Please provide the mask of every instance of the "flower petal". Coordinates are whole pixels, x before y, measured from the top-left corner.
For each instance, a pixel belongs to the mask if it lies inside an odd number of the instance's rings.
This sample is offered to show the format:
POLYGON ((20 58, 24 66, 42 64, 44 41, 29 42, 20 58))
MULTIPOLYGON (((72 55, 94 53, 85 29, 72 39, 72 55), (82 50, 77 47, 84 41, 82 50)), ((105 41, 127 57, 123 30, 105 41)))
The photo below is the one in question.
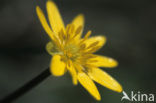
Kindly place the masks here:
POLYGON ((69 71, 72 77, 73 84, 76 85, 77 85, 78 81, 77 80, 77 73, 72 62, 70 60, 70 62, 67 66, 67 68, 69 71))
POLYGON ((98 68, 90 68, 89 73, 88 71, 88 75, 91 76, 89 77, 98 83, 108 88, 118 92, 122 92, 122 88, 120 84, 110 76, 110 75, 98 68))
POLYGON ((64 23, 58 9, 55 3, 54 2, 49 0, 48 2, 47 0, 47 7, 46 5, 47 9, 48 16, 50 23, 50 24, 54 32, 57 33, 62 29, 65 30, 64 23))
POLYGON ((78 32, 78 33, 76 37, 76 39, 79 39, 81 36, 83 31, 84 25, 84 18, 83 14, 80 14, 74 18, 72 22, 72 23, 74 26, 76 30, 80 28, 81 27, 83 29, 79 29, 82 31, 78 32))
POLYGON ((106 67, 110 68, 115 67, 118 65, 118 62, 115 60, 111 58, 103 56, 97 55, 93 55, 93 57, 87 60, 87 64, 92 65, 90 66, 101 67, 106 67))
POLYGON ((95 52, 103 46, 106 42, 106 38, 103 36, 94 36, 96 37, 91 37, 84 41, 85 46, 86 44, 87 50, 86 48, 87 52, 91 53, 95 52))
POLYGON ((84 15, 82 14, 77 15, 74 19, 73 18, 72 24, 74 24, 75 28, 78 28, 80 26, 84 26, 84 15))
POLYGON ((54 40, 53 33, 47 22, 45 17, 42 11, 38 5, 36 8, 36 10, 37 14, 40 21, 43 27, 47 33, 50 37, 50 38, 54 40))
POLYGON ((62 76, 65 72, 65 68, 66 66, 64 62, 62 61, 61 60, 61 56, 59 55, 54 55, 51 62, 50 69, 51 73, 55 76, 62 76))
POLYGON ((101 99, 100 95, 94 83, 93 82, 85 73, 81 72, 79 73, 78 74, 78 79, 81 84, 93 97, 98 100, 102 100, 101 99))

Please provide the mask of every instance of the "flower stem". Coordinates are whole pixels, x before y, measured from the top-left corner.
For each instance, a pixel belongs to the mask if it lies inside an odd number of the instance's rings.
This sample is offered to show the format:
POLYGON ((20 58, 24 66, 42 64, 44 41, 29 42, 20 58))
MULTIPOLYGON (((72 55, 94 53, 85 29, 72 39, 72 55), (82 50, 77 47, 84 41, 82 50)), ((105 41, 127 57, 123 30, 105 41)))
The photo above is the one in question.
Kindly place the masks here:
POLYGON ((45 70, 40 74, 24 85, 12 93, 7 96, 1 100, 0 99, 0 103, 10 103, 17 99, 21 96, 23 95, 30 90, 36 86, 48 77, 50 76, 50 72, 48 67, 46 70, 45 70))

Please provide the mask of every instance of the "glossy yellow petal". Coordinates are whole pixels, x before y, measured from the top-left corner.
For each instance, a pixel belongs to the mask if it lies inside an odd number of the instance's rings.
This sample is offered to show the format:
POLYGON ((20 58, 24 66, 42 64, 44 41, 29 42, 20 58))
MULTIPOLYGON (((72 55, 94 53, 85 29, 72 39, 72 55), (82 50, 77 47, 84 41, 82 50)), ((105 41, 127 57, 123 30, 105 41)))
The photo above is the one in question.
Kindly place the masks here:
POLYGON ((81 84, 93 97, 98 100, 102 100, 101 99, 100 95, 94 83, 93 82, 85 73, 81 72, 79 73, 78 74, 78 79, 81 84))
POLYGON ((97 41, 100 43, 97 45, 102 46, 106 43, 106 38, 103 36, 95 36, 93 37, 88 38, 85 42, 87 46, 88 46, 93 43, 97 41))
POLYGON ((87 60, 87 64, 97 67, 106 67, 110 68, 115 67, 118 65, 118 62, 115 60, 111 58, 103 56, 98 55, 94 55, 94 57, 87 60))
POLYGON ((62 76, 65 72, 65 68, 66 66, 64 62, 62 61, 61 60, 61 56, 59 55, 54 55, 51 62, 50 69, 51 73, 55 76, 62 76))
POLYGON ((45 17, 42 11, 38 5, 36 8, 36 10, 37 14, 40 21, 43 27, 49 36, 50 38, 54 40, 53 33, 47 22, 45 17))
POLYGON ((47 0, 47 7, 46 5, 47 9, 48 16, 50 23, 50 24, 54 32, 57 33, 62 29, 65 30, 64 23, 58 9, 55 3, 54 2, 49 0, 48 2, 47 0))
POLYGON ((80 31, 81 30, 82 31, 78 32, 78 33, 76 37, 76 39, 79 39, 81 36, 83 31, 84 25, 84 18, 83 14, 80 14, 74 18, 72 22, 73 26, 74 24, 75 30, 76 30, 80 28, 81 27, 80 31))
POLYGON ((76 85, 77 85, 78 81, 77 80, 77 73, 72 62, 70 60, 70 62, 67 66, 67 68, 69 71, 72 77, 73 84, 76 85))
POLYGON ((91 37, 84 41, 84 45, 85 44, 87 48, 86 51, 90 53, 91 53, 95 52, 103 46, 106 42, 106 38, 103 36, 94 36, 96 37, 91 37))
POLYGON ((122 88, 120 84, 108 74, 100 69, 98 68, 90 68, 88 74, 90 77, 92 79, 98 83, 110 89, 118 92, 122 92, 122 88))

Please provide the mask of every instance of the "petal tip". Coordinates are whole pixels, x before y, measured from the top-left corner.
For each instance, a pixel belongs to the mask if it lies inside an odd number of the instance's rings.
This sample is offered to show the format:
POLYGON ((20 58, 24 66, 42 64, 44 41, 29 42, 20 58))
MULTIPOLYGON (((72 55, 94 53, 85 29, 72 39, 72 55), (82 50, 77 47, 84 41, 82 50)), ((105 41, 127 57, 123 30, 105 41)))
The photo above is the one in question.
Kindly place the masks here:
POLYGON ((84 13, 83 15, 82 13, 77 16, 83 19, 84 19, 84 13))
POLYGON ((117 67, 118 65, 118 63, 115 59, 114 61, 114 67, 117 67))
POLYGON ((102 100, 101 99, 100 93, 99 95, 95 96, 95 99, 98 101, 102 100))
POLYGON ((104 36, 102 36, 103 40, 106 41, 108 39, 104 36))
POLYGON ((36 10, 39 9, 39 6, 36 6, 36 10))
POLYGON ((37 13, 41 12, 41 10, 39 6, 36 6, 36 11, 37 13))
POLYGON ((103 41, 102 46, 106 43, 107 40, 105 36, 102 35, 101 37, 102 41, 103 41))
POLYGON ((52 0, 48 0, 46 3, 47 5, 51 4, 55 4, 52 0))
POLYGON ((111 63, 110 68, 117 67, 118 65, 118 64, 117 60, 115 60, 111 58, 110 58, 107 60, 111 63))
POLYGON ((122 86, 118 83, 117 83, 114 89, 111 89, 119 93, 121 93, 123 90, 122 86))
POLYGON ((73 81, 73 85, 77 85, 79 83, 77 81, 73 81))
POLYGON ((51 0, 49 0, 46 2, 46 6, 49 7, 53 7, 57 8, 57 5, 55 4, 56 3, 51 0))
POLYGON ((121 93, 123 90, 121 85, 120 84, 117 90, 117 92, 121 93))

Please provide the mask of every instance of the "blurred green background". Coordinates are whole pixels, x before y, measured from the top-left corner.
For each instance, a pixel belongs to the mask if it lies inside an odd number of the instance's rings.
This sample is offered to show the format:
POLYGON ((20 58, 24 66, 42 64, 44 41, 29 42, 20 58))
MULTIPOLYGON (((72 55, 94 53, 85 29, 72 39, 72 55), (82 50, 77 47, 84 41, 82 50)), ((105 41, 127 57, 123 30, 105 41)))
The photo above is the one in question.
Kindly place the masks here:
MULTIPOLYGON (((113 69, 103 68, 106 71, 120 82, 127 93, 130 94, 131 91, 145 93, 156 93, 156 31, 156 0, 54 0, 58 6, 66 24, 70 22, 77 14, 82 13, 84 14, 86 19, 85 23, 85 27, 84 34, 88 30, 92 30, 94 35, 105 35, 107 38, 107 42, 105 46, 96 53, 104 55, 117 59, 119 63, 118 67, 113 69)), ((14 91, 33 78, 39 74, 48 67, 51 57, 45 50, 45 45, 49 40, 36 15, 35 7, 38 5, 44 10, 44 13, 46 13, 45 5, 47 0, 0 0, 0 99, 4 97, 8 94, 14 91)), ((55 77, 51 76, 32 90, 14 102, 17 103, 115 103, 121 103, 122 94, 114 92, 105 88, 98 84, 96 84, 101 94, 102 100, 99 102, 94 100, 84 89, 80 84, 77 86, 73 86, 71 79, 68 73, 62 77, 55 77)), ((124 103, 129 103, 130 102, 125 100, 124 103)))

